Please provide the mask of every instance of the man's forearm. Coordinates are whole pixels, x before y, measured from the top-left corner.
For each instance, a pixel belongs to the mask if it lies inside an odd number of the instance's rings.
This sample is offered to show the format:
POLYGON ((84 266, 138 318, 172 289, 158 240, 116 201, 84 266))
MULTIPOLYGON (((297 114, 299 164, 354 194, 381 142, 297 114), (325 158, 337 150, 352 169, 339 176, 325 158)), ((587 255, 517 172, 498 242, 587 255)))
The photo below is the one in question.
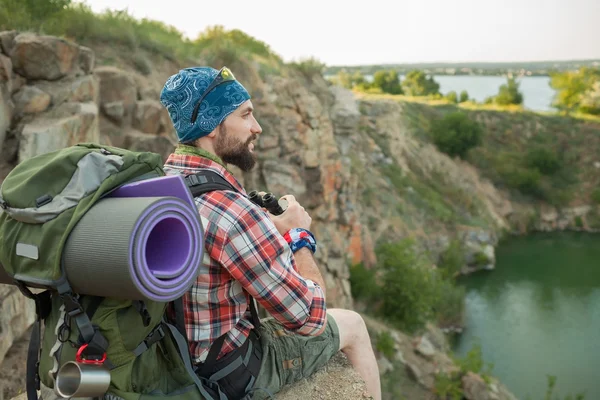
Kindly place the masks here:
POLYGON ((324 294, 326 293, 326 289, 325 282, 321 273, 314 259, 312 252, 307 248, 302 248, 294 254, 294 256, 299 273, 303 278, 311 280, 320 286, 324 294))

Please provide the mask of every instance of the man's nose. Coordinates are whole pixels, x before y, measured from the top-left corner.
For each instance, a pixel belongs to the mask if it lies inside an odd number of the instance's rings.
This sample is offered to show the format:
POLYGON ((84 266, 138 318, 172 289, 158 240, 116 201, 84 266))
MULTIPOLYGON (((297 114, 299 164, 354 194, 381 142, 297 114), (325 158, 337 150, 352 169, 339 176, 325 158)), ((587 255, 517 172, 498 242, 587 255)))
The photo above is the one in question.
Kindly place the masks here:
POLYGON ((257 135, 262 133, 262 129, 256 118, 253 117, 254 122, 253 123, 251 130, 253 134, 257 134, 257 135))

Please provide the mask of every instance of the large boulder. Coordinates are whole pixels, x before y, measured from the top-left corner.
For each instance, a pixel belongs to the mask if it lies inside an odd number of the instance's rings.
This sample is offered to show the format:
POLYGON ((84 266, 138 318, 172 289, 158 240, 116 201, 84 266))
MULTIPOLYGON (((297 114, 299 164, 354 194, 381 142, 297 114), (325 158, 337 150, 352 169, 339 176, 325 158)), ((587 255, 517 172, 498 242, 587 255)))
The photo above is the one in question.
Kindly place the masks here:
POLYGON ((5 85, 0 83, 0 153, 1 155, 6 134, 11 124, 13 109, 13 104, 6 88, 5 85))
POLYGON ((136 84, 134 78, 130 73, 114 67, 108 66, 94 68, 94 75, 98 77, 99 81, 100 93, 99 100, 102 111, 106 113, 116 122, 124 123, 128 122, 136 104, 138 93, 136 84), (123 112, 121 118, 115 118, 115 114, 109 112, 114 110, 114 104, 121 104, 123 112))
POLYGON ((0 54, 0 83, 9 83, 12 79, 12 63, 11 59, 7 56, 0 54))
POLYGON ((15 37, 14 41, 14 45, 10 53, 14 70, 21 75, 31 80, 57 80, 73 72, 74 68, 77 64, 79 53, 79 46, 67 40, 50 36, 40 36, 28 33, 22 33, 15 37))
POLYGON ((24 126, 21 135, 19 146, 19 162, 40 154, 53 151, 74 145, 81 142, 96 142, 99 140, 98 125, 98 109, 95 103, 78 103, 74 104, 67 104, 55 113, 58 118, 49 118, 53 116, 52 113, 45 118, 38 118, 24 126))
POLYGON ((50 106, 51 100, 51 96, 44 91, 34 86, 27 85, 22 88, 12 97, 16 108, 16 113, 31 114, 35 114, 43 112, 50 106))
POLYGON ((79 66, 84 74, 89 74, 93 71, 95 64, 95 54, 92 49, 84 46, 80 46, 79 50, 79 66))
POLYGON ((135 111, 133 121, 133 127, 145 133, 156 134, 160 132, 164 121, 163 115, 165 114, 166 110, 159 101, 151 100, 141 100, 136 103, 135 111))
POLYGON ((5 32, 0 32, 0 51, 7 55, 10 55, 10 51, 11 52, 14 45, 14 40, 18 33, 17 31, 3 31, 5 32))
POLYGON ((35 319, 35 305, 31 300, 22 295, 16 286, 0 284, 0 365, 6 354, 15 340, 20 337, 28 329, 35 319))
POLYGON ((168 134, 156 135, 149 135, 135 130, 126 131, 124 147, 134 151, 142 151, 153 152, 161 155, 164 162, 165 161, 176 145, 176 141, 174 137, 168 134))
POLYGON ((58 81, 40 81, 35 83, 35 87, 39 88, 51 96, 52 107, 56 107, 66 102, 92 102, 97 103, 99 94, 99 85, 97 77, 93 75, 86 75, 78 77, 70 77, 62 79, 58 81))

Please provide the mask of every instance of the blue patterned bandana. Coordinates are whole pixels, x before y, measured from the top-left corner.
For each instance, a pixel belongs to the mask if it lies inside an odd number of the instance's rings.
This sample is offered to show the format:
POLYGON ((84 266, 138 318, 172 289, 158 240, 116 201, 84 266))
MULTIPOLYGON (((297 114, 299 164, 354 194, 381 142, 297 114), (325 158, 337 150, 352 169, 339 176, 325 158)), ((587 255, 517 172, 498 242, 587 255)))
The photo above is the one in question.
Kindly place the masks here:
POLYGON ((250 95, 240 83, 234 80, 225 82, 212 89, 203 99, 198 109, 198 113, 195 122, 191 122, 194 109, 202 95, 218 74, 218 70, 208 67, 194 67, 183 69, 169 78, 161 91, 160 100, 162 104, 167 110, 181 143, 189 142, 209 134, 231 113, 243 103, 250 99, 250 95))

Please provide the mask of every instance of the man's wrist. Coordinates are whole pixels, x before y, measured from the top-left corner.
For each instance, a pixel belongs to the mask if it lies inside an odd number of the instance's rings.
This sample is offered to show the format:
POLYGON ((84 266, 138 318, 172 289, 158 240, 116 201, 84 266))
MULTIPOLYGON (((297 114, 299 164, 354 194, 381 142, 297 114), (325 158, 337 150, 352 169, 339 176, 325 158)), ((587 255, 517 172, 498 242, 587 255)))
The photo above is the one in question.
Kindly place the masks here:
POLYGON ((302 248, 306 248, 310 250, 314 254, 316 251, 317 245, 316 240, 314 236, 309 230, 301 228, 295 228, 291 229, 283 235, 284 238, 294 253, 302 248))

